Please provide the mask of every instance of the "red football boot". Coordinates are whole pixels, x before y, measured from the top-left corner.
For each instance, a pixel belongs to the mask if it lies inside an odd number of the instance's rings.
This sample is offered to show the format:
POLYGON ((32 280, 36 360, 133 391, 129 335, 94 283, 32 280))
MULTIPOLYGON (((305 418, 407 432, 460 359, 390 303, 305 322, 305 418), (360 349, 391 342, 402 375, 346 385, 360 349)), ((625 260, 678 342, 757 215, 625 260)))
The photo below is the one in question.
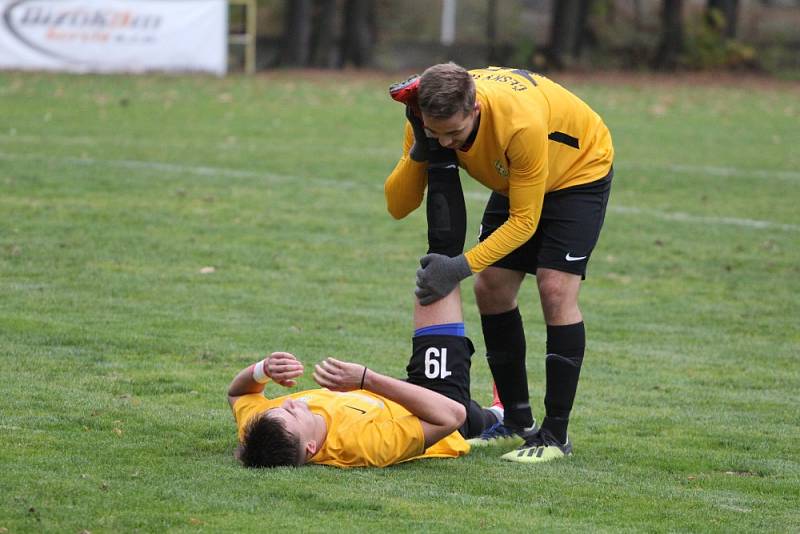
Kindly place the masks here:
POLYGON ((408 106, 417 117, 421 117, 421 112, 417 100, 417 96, 420 79, 419 75, 414 75, 405 80, 391 85, 389 89, 389 94, 392 99, 408 106))

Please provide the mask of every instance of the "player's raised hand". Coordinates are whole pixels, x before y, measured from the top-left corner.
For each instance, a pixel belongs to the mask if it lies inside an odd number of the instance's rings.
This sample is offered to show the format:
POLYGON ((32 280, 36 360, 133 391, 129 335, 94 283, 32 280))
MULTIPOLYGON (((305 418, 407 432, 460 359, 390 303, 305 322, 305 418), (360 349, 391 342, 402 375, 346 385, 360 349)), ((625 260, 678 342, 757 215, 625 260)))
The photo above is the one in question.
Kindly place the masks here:
POLYGON ((304 371, 304 367, 302 363, 296 359, 296 357, 290 353, 284 352, 273 352, 264 362, 265 372, 273 381, 285 387, 292 387, 296 385, 296 381, 294 379, 302 375, 304 371))
POLYGON ((329 357, 316 365, 313 375, 314 380, 321 386, 329 389, 333 391, 348 391, 363 388, 363 381, 366 375, 367 371, 366 367, 360 364, 341 361, 329 357))

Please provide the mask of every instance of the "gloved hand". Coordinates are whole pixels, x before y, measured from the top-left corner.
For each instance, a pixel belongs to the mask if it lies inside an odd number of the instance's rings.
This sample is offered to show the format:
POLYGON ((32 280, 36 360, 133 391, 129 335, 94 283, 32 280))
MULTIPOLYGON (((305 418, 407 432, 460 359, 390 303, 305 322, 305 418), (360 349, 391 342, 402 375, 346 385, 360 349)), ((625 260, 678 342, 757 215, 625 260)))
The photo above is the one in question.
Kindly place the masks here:
POLYGON ((429 152, 428 147, 430 142, 425 130, 421 119, 414 114, 410 106, 406 106, 406 117, 411 125, 414 136, 414 142, 410 149, 409 155, 413 161, 422 162, 429 160, 429 152))
POLYGON ((466 258, 463 254, 452 258, 436 253, 423 256, 420 260, 421 267, 417 272, 416 286, 415 293, 422 305, 428 305, 448 295, 458 284, 462 280, 472 275, 472 271, 466 258))

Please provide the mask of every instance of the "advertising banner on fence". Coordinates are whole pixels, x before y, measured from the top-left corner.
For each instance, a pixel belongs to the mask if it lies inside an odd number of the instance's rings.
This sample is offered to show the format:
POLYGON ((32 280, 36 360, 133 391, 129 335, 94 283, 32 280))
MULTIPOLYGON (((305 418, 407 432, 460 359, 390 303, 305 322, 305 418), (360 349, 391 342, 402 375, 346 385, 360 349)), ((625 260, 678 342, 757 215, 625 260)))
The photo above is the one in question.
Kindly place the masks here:
POLYGON ((227 2, 223 0, 0 0, 0 69, 49 70, 85 72, 202 71, 221 75, 225 73, 227 62, 227 2))

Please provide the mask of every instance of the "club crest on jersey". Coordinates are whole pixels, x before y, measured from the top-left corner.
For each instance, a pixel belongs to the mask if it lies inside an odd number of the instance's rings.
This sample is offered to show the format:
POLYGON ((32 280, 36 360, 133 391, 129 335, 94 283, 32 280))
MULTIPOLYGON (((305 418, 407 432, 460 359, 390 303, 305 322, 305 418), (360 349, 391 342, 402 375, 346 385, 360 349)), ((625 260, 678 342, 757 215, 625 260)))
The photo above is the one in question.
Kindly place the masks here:
POLYGON ((508 176, 508 169, 499 161, 501 160, 495 160, 494 165, 496 170, 501 176, 506 177, 508 176))

